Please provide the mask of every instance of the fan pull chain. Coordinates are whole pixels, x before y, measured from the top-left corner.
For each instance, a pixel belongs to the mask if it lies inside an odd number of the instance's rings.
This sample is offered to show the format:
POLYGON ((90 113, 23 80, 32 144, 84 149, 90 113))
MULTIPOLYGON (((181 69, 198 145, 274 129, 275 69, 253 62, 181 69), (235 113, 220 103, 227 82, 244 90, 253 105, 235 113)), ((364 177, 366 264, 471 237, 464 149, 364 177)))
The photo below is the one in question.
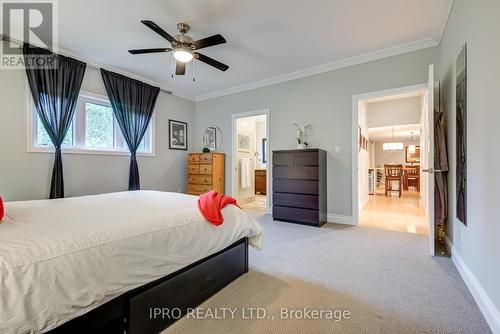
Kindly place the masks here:
POLYGON ((171 78, 174 78, 174 57, 172 53, 171 54, 171 78))
POLYGON ((193 76, 192 81, 195 82, 196 80, 196 62, 194 61, 193 60, 192 65, 193 71, 192 69, 193 76))

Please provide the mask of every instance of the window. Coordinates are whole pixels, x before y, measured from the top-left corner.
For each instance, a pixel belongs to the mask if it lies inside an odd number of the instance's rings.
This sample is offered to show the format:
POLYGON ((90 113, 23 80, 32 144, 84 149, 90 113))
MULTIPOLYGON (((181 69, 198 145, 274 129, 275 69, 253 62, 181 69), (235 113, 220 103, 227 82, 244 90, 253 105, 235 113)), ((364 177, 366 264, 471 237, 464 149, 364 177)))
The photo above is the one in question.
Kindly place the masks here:
MULTIPOLYGON (((81 92, 77 102, 75 113, 72 124, 63 142, 63 151, 70 153, 119 154, 128 155, 129 151, 115 117, 109 101, 106 97, 86 92, 81 92)), ((38 116, 33 103, 31 103, 30 110, 31 129, 28 152, 48 152, 52 151, 52 143, 38 116)), ((153 132, 154 124, 154 116, 139 147, 138 152, 139 155, 154 155, 154 136, 153 132)))
POLYGON ((262 158, 262 164, 266 164, 267 162, 267 138, 262 138, 261 146, 262 158))
MULTIPOLYGON (((42 124, 37 114, 37 134, 38 132, 37 140, 36 144, 43 146, 47 145, 51 145, 51 141, 49 136, 42 124)), ((63 141, 63 146, 72 146, 74 141, 73 134, 73 121, 63 141)))
POLYGON ((85 103, 86 129, 85 146, 94 149, 102 149, 115 147, 115 132, 113 111, 110 107, 92 103, 85 103))

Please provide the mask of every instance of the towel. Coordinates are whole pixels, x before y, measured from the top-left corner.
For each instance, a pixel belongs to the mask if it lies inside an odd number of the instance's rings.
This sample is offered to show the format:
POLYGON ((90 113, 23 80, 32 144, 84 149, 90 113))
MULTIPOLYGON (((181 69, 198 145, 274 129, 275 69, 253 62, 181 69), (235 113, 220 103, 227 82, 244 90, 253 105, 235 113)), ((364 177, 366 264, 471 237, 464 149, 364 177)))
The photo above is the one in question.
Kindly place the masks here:
POLYGON ((213 190, 209 192, 199 196, 198 203, 198 207, 200 211, 204 218, 214 225, 218 226, 224 222, 224 218, 221 211, 222 208, 229 204, 235 205, 239 207, 235 199, 231 197, 217 192, 213 190))
POLYGON ((248 158, 242 158, 241 161, 240 173, 241 175, 241 180, 240 184, 241 188, 249 188, 251 185, 251 160, 248 158))

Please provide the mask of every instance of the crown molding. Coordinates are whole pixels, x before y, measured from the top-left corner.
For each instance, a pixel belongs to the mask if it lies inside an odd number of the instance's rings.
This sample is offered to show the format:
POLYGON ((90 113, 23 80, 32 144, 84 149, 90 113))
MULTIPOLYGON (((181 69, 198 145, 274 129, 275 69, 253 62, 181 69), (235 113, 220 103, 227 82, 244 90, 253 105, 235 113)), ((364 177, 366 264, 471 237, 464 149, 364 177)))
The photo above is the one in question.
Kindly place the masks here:
POLYGON ((436 12, 436 24, 431 37, 378 50, 361 55, 348 58, 277 76, 270 78, 207 93, 196 96, 185 95, 174 92, 160 84, 146 78, 130 72, 104 64, 92 61, 82 56, 61 48, 58 49, 59 52, 86 62, 90 67, 99 68, 103 67, 115 72, 134 78, 159 87, 164 92, 188 100, 195 102, 199 102, 224 96, 264 87, 306 77, 344 68, 390 57, 420 50, 440 45, 453 4, 453 0, 441 0, 438 10, 436 12))
POLYGON ((440 43, 446 27, 448 19, 450 15, 454 0, 443 0, 440 2, 440 6, 437 12, 437 23, 434 30, 433 34, 433 38, 439 46, 440 43))
POLYGON ((194 100, 198 102, 255 89, 289 81, 348 67, 381 59, 436 46, 440 44, 443 35, 450 15, 454 0, 441 0, 437 12, 436 23, 432 37, 426 38, 412 42, 406 43, 357 56, 352 57, 298 71, 266 79, 208 93, 196 96, 194 100))
POLYGON ((426 38, 403 44, 378 50, 361 55, 348 58, 317 66, 266 79, 237 86, 200 95, 196 97, 196 102, 212 99, 219 97, 255 89, 306 77, 365 63, 411 52, 436 46, 438 45, 433 38, 426 38))

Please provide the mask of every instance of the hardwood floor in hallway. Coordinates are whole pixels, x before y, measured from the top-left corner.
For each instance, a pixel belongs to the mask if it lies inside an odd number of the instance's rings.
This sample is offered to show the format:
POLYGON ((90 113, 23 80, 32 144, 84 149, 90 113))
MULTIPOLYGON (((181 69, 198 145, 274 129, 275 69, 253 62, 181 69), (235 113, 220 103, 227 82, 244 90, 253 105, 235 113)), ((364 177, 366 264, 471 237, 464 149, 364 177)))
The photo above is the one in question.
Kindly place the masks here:
POLYGON ((396 231, 425 235, 429 235, 429 228, 426 213, 424 209, 420 207, 419 200, 420 193, 415 191, 404 191, 401 198, 394 196, 385 196, 383 187, 376 190, 375 195, 370 195, 368 201, 362 209, 360 217, 360 226, 372 227, 396 231))

